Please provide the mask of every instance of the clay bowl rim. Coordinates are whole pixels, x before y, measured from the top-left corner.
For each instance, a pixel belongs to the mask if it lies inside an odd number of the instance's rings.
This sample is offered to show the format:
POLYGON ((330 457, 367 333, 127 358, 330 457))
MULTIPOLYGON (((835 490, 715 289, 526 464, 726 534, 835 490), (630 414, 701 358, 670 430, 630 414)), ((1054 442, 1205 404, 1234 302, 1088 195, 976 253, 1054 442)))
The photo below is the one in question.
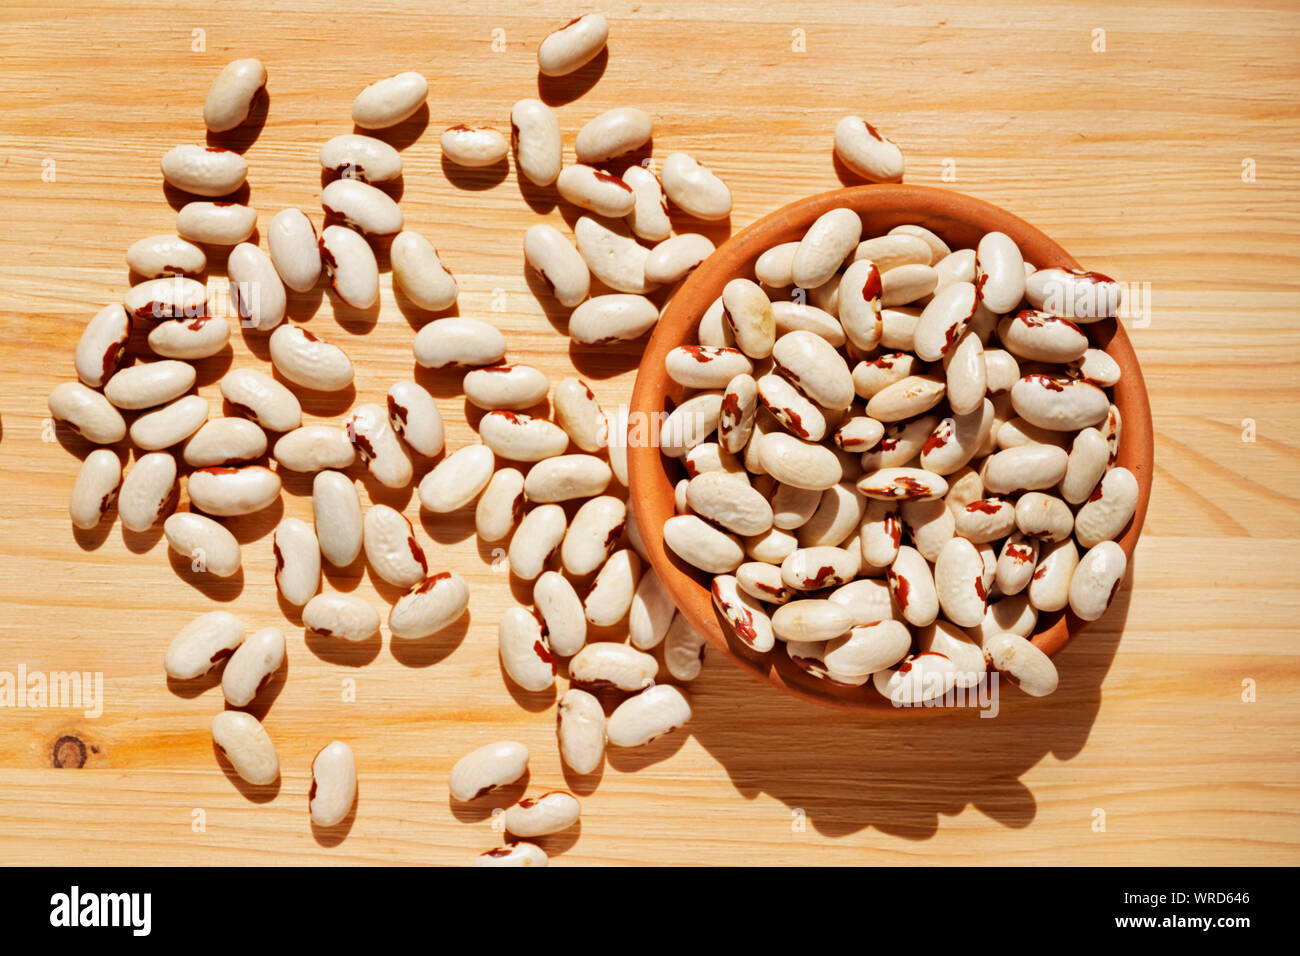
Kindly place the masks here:
MULTIPOLYGON (((629 409, 634 421, 648 421, 665 407, 665 398, 682 394, 664 371, 665 356, 673 347, 693 341, 699 318, 731 277, 751 275, 756 256, 773 245, 797 239, 817 217, 834 208, 848 206, 864 217, 864 235, 881 235, 898 224, 913 223, 928 227, 955 248, 974 247, 983 233, 1000 230, 1014 238, 1027 260, 1040 267, 1081 268, 1064 248, 1032 225, 1004 209, 963 194, 931 187, 903 185, 867 185, 834 190, 791 202, 735 234, 701 265, 673 296, 643 352, 629 409)), ((804 673, 779 648, 760 656, 723 631, 702 574, 666 551, 659 528, 673 513, 673 483, 667 470, 681 468, 660 455, 657 445, 641 441, 628 446, 630 504, 651 565, 679 610, 713 647, 750 674, 784 692, 824 706, 877 713, 932 713, 957 707, 894 707, 868 683, 860 687, 843 687, 804 673)), ((1121 367, 1122 379, 1113 390, 1113 400, 1121 415, 1122 439, 1117 464, 1132 470, 1140 485, 1136 513, 1119 541, 1130 562, 1149 504, 1153 464, 1153 431, 1147 393, 1136 354, 1120 321, 1110 319, 1082 326, 1096 346, 1105 348, 1121 367)), ((1041 616, 1032 642, 1050 655, 1058 653, 1086 624, 1067 610, 1041 616)))

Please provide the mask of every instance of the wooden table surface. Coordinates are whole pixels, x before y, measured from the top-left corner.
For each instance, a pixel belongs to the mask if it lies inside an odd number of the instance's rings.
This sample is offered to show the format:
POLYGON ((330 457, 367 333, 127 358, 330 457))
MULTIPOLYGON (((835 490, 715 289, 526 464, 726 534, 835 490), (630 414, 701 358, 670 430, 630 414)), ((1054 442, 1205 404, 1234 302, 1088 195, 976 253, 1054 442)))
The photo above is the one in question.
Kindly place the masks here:
MULTIPOLYGON (((887 720, 830 712, 776 694, 716 657, 691 689, 696 715, 687 729, 641 750, 612 753, 598 780, 565 778, 555 749, 553 697, 511 693, 498 666, 495 628, 502 610, 530 589, 512 584, 473 534, 472 514, 421 520, 413 490, 372 494, 415 518, 434 565, 457 569, 473 588, 467 624, 408 649, 375 640, 344 651, 304 636, 297 615, 276 600, 269 533, 281 515, 309 517, 308 481, 287 480, 282 507, 232 523, 245 546, 242 578, 207 584, 171 560, 159 532, 126 534, 116 520, 91 533, 73 532, 66 503, 86 443, 47 423, 46 393, 73 374, 71 352, 85 321, 129 286, 122 253, 136 238, 173 229, 175 196, 164 193, 156 161, 173 144, 203 141, 202 102, 214 74, 232 57, 258 55, 271 73, 266 123, 247 150, 252 200, 263 222, 289 204, 319 216, 318 144, 350 128, 351 98, 373 79, 414 68, 430 77, 428 116, 401 127, 406 220, 434 240, 461 282, 460 314, 488 318, 507 332, 511 359, 539 365, 555 380, 577 368, 607 404, 627 400, 638 348, 570 349, 552 305, 538 301, 523 273, 520 236, 529 224, 573 219, 510 174, 460 174, 441 166, 437 133, 456 122, 506 123, 514 100, 537 95, 536 42, 585 3, 395 4, 86 2, 51 1, 0 10, 0 635, 0 672, 103 672, 103 715, 63 708, 0 708, 0 863, 465 863, 499 841, 489 810, 518 798, 518 786, 469 810, 448 804, 446 774, 457 757, 487 740, 515 737, 533 749, 529 789, 569 786, 585 801, 581 828, 543 841, 561 864, 1300 863, 1298 548, 1300 148, 1294 95, 1300 75, 1300 14, 1294 2, 1261 2, 1248 11, 1200 2, 931 4, 609 2, 610 54, 573 78, 540 86, 560 115, 569 157, 578 126, 605 108, 634 103, 656 116, 656 156, 686 148, 729 181, 735 230, 791 199, 838 186, 829 133, 841 114, 862 112, 904 148, 910 183, 945 185, 1002 205, 1042 228, 1089 266, 1149 289, 1150 312, 1129 324, 1149 388, 1157 441, 1155 490, 1131 581, 1109 614, 1060 654, 1061 690, 1040 702, 1006 691, 996 720, 972 712, 887 720), (219 769, 208 735, 220 688, 172 692, 159 665, 167 641, 192 616, 220 607, 289 633, 288 668, 259 706, 284 768, 278 787, 244 788, 219 769), (311 756, 333 737, 350 740, 361 768, 359 805, 347 831, 313 832, 305 808, 311 756)), ((412 373, 411 338, 428 316, 401 311, 386 273, 377 317, 318 294, 293 297, 291 315, 348 350, 357 365, 356 393, 307 401, 308 419, 332 421, 412 373)), ((219 410, 218 378, 229 367, 266 366, 264 335, 234 336, 233 350, 200 363, 199 391, 219 410)), ((419 374, 437 392, 452 449, 472 440, 457 377, 419 374)), ((386 603, 359 565, 326 583, 386 603)))

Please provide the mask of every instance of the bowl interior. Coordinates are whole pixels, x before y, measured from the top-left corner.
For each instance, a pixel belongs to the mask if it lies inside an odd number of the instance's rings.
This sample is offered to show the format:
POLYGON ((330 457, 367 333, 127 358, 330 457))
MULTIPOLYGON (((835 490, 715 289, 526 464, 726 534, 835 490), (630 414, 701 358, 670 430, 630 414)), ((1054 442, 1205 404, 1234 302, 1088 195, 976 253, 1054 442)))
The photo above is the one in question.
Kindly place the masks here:
MULTIPOLYGON (((680 400, 683 391, 665 375, 665 355, 677 345, 695 343, 699 319, 732 277, 752 277, 756 257, 774 245, 799 239, 815 219, 832 208, 849 207, 862 217, 864 238, 884 234, 897 225, 915 223, 934 231, 954 249, 975 247, 986 232, 1001 231, 1016 241, 1026 260, 1039 267, 1080 267, 1064 249, 1039 230, 1003 209, 961 194, 926 186, 874 185, 835 190, 789 204, 734 235, 688 278, 671 300, 648 343, 638 371, 630 409, 635 421, 647 421, 680 400)), ((735 638, 716 615, 708 589, 710 577, 686 564, 665 548, 660 529, 674 513, 673 485, 685 475, 680 462, 662 456, 657 446, 642 441, 628 447, 630 500, 651 564, 681 612, 713 646, 748 671, 784 691, 824 705, 886 713, 932 712, 943 708, 895 708, 868 683, 860 687, 847 687, 811 676, 793 664, 779 645, 766 655, 757 654, 735 638)), ((1129 339, 1117 319, 1082 325, 1096 347, 1104 348, 1119 364, 1123 378, 1111 391, 1123 422, 1118 463, 1133 472, 1141 488, 1135 516, 1118 542, 1131 560, 1150 496, 1153 448, 1151 420, 1144 381, 1129 339)), ((1067 611, 1041 615, 1032 641, 1050 655, 1061 649, 1084 624, 1067 611)))

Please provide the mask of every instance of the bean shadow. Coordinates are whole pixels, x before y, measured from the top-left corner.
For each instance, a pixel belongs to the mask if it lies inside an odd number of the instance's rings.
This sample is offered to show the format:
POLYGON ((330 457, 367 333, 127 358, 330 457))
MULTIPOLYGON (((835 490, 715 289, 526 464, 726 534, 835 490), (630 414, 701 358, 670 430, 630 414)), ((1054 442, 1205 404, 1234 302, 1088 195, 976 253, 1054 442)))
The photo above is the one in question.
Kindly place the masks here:
POLYGON ((437 514, 421 509, 419 516, 421 525, 429 538, 440 544, 454 544, 465 540, 475 533, 474 514, 476 504, 472 503, 456 511, 437 514))
POLYGON ((1130 588, 1124 587, 1105 617, 1077 635, 1054 659, 1062 679, 1053 696, 1035 700, 999 679, 994 717, 982 719, 978 708, 966 707, 918 714, 845 712, 821 708, 766 688, 757 693, 750 677, 736 667, 708 667, 692 687, 695 716, 688 728, 701 745, 723 765, 735 787, 747 800, 765 792, 803 815, 822 835, 841 837, 869 827, 910 840, 932 839, 938 832, 940 817, 957 815, 970 805, 1008 829, 1029 827, 1038 812, 1035 797, 1020 778, 1049 754, 1062 761, 1075 757, 1085 745, 1101 704, 1101 687, 1117 650, 1130 604, 1130 588), (784 727, 788 732, 775 737, 763 728, 784 727), (760 750, 751 745, 758 734, 765 744, 760 750))
POLYGON ((421 366, 417 363, 413 370, 413 379, 424 388, 436 399, 454 398, 463 395, 463 379, 468 369, 458 367, 432 368, 421 366))
POLYGON ((546 852, 549 858, 560 855, 573 847, 581 836, 582 826, 580 818, 575 824, 560 832, 532 838, 528 838, 528 842, 533 842, 546 852))
POLYGON ((236 599, 242 592, 244 584, 244 573, 242 567, 229 577, 222 578, 205 571, 196 571, 192 569, 191 559, 187 556, 181 555, 169 548, 168 555, 172 567, 179 578, 213 601, 227 603, 236 599))
MULTIPOLYGON (((237 189, 226 195, 220 196, 205 196, 187 192, 163 180, 164 199, 172 209, 178 212, 184 206, 193 202, 208 202, 231 203, 248 206, 251 195, 251 186, 245 181, 237 189)), ((227 254, 220 257, 223 263, 228 256, 229 248, 220 247, 227 254)), ((200 243, 206 255, 210 249, 209 245, 200 243)))
POLYGON ((582 344, 571 341, 568 350, 571 363, 581 375, 597 380, 612 378, 638 367, 644 355, 644 350, 648 342, 648 334, 632 341, 621 341, 604 344, 582 344))
POLYGON ((282 780, 278 775, 273 783, 266 785, 252 785, 239 776, 225 754, 214 741, 212 745, 213 752, 219 765, 232 785, 247 799, 251 802, 260 804, 272 801, 280 792, 282 780))
POLYGON ((79 547, 84 551, 91 551, 98 550, 104 543, 111 532, 117 516, 115 500, 102 515, 99 522, 92 528, 84 529, 72 526, 74 539, 79 547))
POLYGON ((393 287, 394 296, 399 310, 413 330, 418 331, 426 325, 435 320, 440 318, 460 316, 459 301, 453 303, 445 309, 435 312, 427 310, 412 301, 398 283, 394 282, 393 287))
POLYGON ((557 199, 554 184, 547 186, 539 186, 534 183, 520 170, 516 161, 516 181, 522 198, 532 211, 538 214, 545 215, 557 207, 557 199))
POLYGON ((251 102, 248 115, 243 123, 233 129, 219 133, 207 131, 206 145, 231 150, 242 154, 246 152, 259 137, 264 127, 269 113, 270 95, 265 85, 256 92, 251 102))
POLYGON ((288 679, 289 665, 289 657, 287 653, 280 667, 271 674, 258 689, 252 701, 241 707, 236 708, 228 704, 226 709, 236 709, 244 711, 257 718, 259 722, 264 721, 272 706, 282 691, 288 679))
POLYGON ((564 105, 577 99, 589 92, 606 72, 609 56, 607 43, 593 59, 577 70, 563 76, 549 76, 538 72, 538 95, 543 102, 552 107, 564 105))
POLYGON ((425 638, 411 639, 392 637, 389 645, 390 653, 397 662, 409 668, 426 668, 438 663, 446 658, 458 648, 464 640, 468 632, 471 620, 471 612, 466 611, 461 618, 439 631, 425 638))
POLYGON ((377 130, 354 126, 353 133, 360 135, 364 135, 383 140, 399 151, 403 150, 415 143, 422 136, 429 124, 430 111, 426 100, 411 117, 391 127, 377 130))
POLYGON ((449 808, 458 821, 465 823, 475 823, 490 819, 496 810, 503 810, 519 801, 526 792, 531 776, 531 770, 526 770, 523 776, 514 782, 469 801, 462 802, 449 795, 448 800, 449 808))
POLYGON ((498 654, 498 661, 504 685, 516 703, 524 709, 532 713, 540 713, 555 704, 557 694, 554 684, 542 691, 530 691, 519 686, 507 672, 498 654))
POLYGON ((244 515, 225 517, 220 520, 235 537, 242 547, 259 541, 271 534, 283 516, 283 499, 278 495, 271 504, 259 511, 244 515))
POLYGON ((329 301, 334 319, 340 328, 353 335, 364 335, 373 330, 378 322, 380 314, 380 303, 378 299, 369 307, 362 309, 348 304, 332 288, 324 292, 329 301))
POLYGON ((312 835, 318 845, 324 848, 331 848, 340 845, 348 836, 355 822, 358 804, 360 797, 360 783, 358 780, 357 793, 346 817, 338 823, 329 827, 323 827, 312 821, 311 826, 312 835))
POLYGON ((525 280, 534 297, 542 308, 547 320, 556 332, 567 337, 569 320, 574 308, 565 306, 556 299, 550 283, 536 270, 525 264, 524 269, 525 280))
POLYGON ((312 654, 322 661, 340 666, 357 668, 368 665, 378 657, 382 644, 382 640, 379 630, 362 641, 351 641, 304 629, 304 644, 312 654))
POLYGON ((509 161, 505 158, 488 166, 472 167, 462 166, 452 162, 444 155, 441 159, 441 167, 444 175, 451 184, 459 189, 469 191, 484 191, 495 187, 505 180, 509 172, 509 161))
POLYGON ((326 580, 335 590, 346 593, 355 590, 360 583, 364 573, 364 555, 359 553, 352 563, 345 567, 339 567, 322 558, 322 572, 326 580))
POLYGON ((319 283, 311 289, 305 292, 297 292, 286 287, 287 302, 286 309, 286 316, 293 321, 301 323, 309 320, 317 314, 325 295, 325 288, 319 283))
POLYGON ((222 678, 223 667, 215 667, 198 677, 187 680, 179 680, 170 676, 167 677, 167 686, 170 692, 179 697, 186 699, 192 699, 215 687, 219 686, 222 678))

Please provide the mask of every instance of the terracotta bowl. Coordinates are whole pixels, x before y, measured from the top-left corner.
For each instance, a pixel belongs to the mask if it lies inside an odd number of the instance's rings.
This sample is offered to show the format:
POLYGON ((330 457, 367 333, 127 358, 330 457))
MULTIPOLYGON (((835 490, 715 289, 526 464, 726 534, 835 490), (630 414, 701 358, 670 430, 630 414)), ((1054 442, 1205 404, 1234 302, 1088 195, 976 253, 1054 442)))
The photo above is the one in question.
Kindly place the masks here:
MULTIPOLYGON (((733 236, 687 279, 671 300, 645 350, 633 392, 631 412, 655 416, 681 399, 682 389, 667 377, 664 364, 667 353, 678 345, 695 343, 698 320, 733 276, 752 277, 755 260, 766 248, 800 238, 813 221, 832 208, 850 207, 862 217, 865 236, 882 235, 897 224, 918 223, 936 232, 953 248, 974 248, 985 233, 1000 230, 1016 240, 1026 259, 1039 267, 1080 267, 1063 248, 1030 224, 995 206, 955 192, 919 186, 877 185, 835 190, 789 204, 733 236)), ((779 645, 767 655, 758 655, 733 637, 717 616, 708 590, 710 577, 684 563, 665 548, 660 529, 674 513, 673 487, 685 475, 680 462, 663 457, 656 446, 644 445, 628 448, 631 504, 652 565, 682 613, 719 651, 747 671, 783 691, 823 705, 885 713, 930 713, 942 708, 895 708, 868 683, 861 687, 842 687, 814 677, 795 667, 779 645)), ((1119 542, 1131 559, 1149 502, 1153 462, 1152 425, 1147 395, 1137 359, 1123 327, 1114 319, 1082 326, 1096 346, 1104 348, 1121 365, 1122 379, 1112 392, 1122 418, 1122 436, 1118 463, 1133 472, 1141 486, 1136 514, 1119 542)), ((1057 653, 1085 624, 1067 611, 1041 616, 1032 642, 1049 654, 1057 653)))

